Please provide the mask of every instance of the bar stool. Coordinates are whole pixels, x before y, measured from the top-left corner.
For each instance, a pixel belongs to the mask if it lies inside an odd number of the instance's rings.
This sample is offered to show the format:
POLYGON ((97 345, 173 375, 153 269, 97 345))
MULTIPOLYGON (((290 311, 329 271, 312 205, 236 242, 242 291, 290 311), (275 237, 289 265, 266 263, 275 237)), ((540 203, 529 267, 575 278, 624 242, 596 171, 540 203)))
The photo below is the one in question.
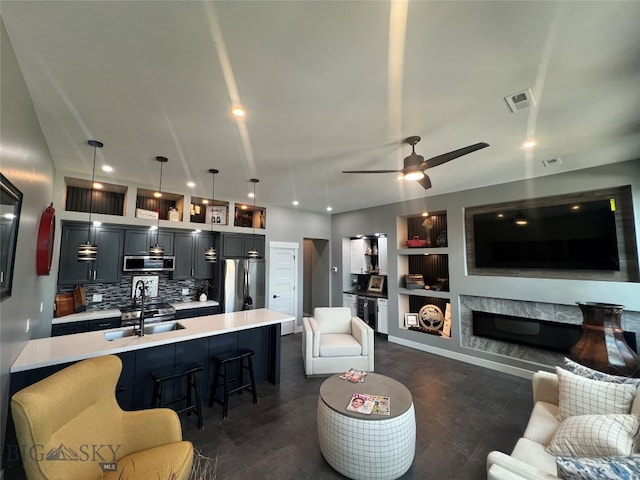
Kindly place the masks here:
POLYGON ((241 394, 243 390, 247 390, 252 393, 253 403, 257 403, 257 397, 253 367, 252 358, 255 353, 253 350, 246 349, 242 349, 235 352, 225 353, 211 358, 216 364, 215 373, 209 403, 209 407, 213 406, 214 402, 220 403, 223 407, 223 418, 227 417, 229 398, 229 394, 237 392, 241 394), (221 401, 216 394, 220 377, 222 377, 223 383, 223 397, 221 401), (229 371, 229 365, 237 367, 238 378, 230 378, 229 375, 235 373, 229 371), (249 371, 249 383, 244 383, 243 377, 243 373, 245 369, 249 371), (237 382, 237 386, 230 388, 232 386, 237 382))
POLYGON ((166 370, 150 373, 154 383, 154 387, 152 399, 152 407, 167 407, 187 401, 185 408, 173 408, 178 414, 183 413, 189 415, 194 411, 197 417, 199 430, 203 428, 203 418, 201 404, 201 399, 198 386, 197 373, 203 370, 202 365, 195 363, 191 363, 186 365, 166 370), (178 397, 174 391, 171 400, 165 400, 166 392, 165 387, 168 382, 172 382, 174 387, 180 389, 183 384, 182 379, 186 379, 186 393, 178 397), (176 387, 176 383, 179 379, 179 383, 176 387))

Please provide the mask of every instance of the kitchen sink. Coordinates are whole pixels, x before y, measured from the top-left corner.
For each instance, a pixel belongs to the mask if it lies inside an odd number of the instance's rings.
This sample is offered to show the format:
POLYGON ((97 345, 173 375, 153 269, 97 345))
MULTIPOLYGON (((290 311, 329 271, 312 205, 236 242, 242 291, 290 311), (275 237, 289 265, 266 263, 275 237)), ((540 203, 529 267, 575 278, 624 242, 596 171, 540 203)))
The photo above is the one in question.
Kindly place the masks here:
POLYGON ((171 331, 184 329, 185 327, 181 324, 177 322, 163 322, 156 324, 148 325, 144 327, 145 334, 150 334, 161 333, 171 331))
MULTIPOLYGON (((160 323, 147 325, 144 328, 144 334, 149 335, 184 329, 185 327, 178 322, 164 322, 160 323)), ((121 330, 111 331, 104 334, 106 340, 110 341, 121 338, 136 336, 136 331, 133 327, 121 330)))

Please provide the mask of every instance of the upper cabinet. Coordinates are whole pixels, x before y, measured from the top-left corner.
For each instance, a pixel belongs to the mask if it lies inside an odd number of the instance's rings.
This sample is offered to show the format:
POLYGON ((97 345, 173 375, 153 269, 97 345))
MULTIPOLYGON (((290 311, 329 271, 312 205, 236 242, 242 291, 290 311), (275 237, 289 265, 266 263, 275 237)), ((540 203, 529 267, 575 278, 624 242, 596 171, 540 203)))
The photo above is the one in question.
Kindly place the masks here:
POLYGON ((364 254, 365 250, 364 244, 365 242, 363 238, 356 239, 350 239, 350 273, 355 274, 360 274, 365 272, 365 267, 366 267, 364 254))
POLYGON ((124 255, 147 255, 149 251, 150 246, 157 243, 165 247, 165 255, 173 255, 174 251, 174 233, 160 229, 160 232, 146 228, 137 228, 135 229, 129 229, 125 230, 124 249, 124 255))
POLYGON ((175 244, 174 248, 175 258, 175 269, 172 276, 174 280, 194 278, 197 279, 211 279, 214 274, 214 263, 206 262, 204 254, 206 248, 208 248, 214 240, 209 232, 176 232, 174 236, 175 244))
POLYGON ((257 250, 259 257, 265 258, 265 237, 262 235, 258 235, 234 233, 224 233, 221 235, 222 239, 222 258, 237 258, 248 257, 247 252, 252 249, 257 250))
POLYGON ((87 239, 87 224, 67 224, 63 223, 62 230, 58 283, 62 285, 73 285, 93 282, 108 283, 119 282, 121 277, 124 237, 124 232, 121 228, 101 227, 91 227, 91 238, 98 248, 98 254, 96 262, 78 262, 77 257, 78 245, 85 243, 87 239))

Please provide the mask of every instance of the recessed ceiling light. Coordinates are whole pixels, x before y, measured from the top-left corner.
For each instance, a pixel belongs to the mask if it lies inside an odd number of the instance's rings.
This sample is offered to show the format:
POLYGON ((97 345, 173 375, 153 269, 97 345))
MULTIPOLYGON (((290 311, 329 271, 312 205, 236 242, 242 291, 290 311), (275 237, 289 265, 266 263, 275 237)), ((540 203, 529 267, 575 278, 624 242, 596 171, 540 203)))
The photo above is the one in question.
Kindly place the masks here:
POLYGON ((154 192, 153 195, 155 198, 161 198, 162 196, 163 195, 159 192, 154 192))
POLYGON ((101 224, 101 221, 94 220, 93 222, 93 226, 101 226, 102 222, 101 224))
POLYGON ((209 200, 205 199, 203 199, 202 202, 204 204, 208 204, 209 202, 209 200))
POLYGON ((525 149, 531 149, 537 146, 537 141, 533 139, 525 141, 522 145, 522 148, 525 149))
POLYGON ((104 186, 100 183, 94 182, 93 187, 95 189, 102 189, 103 187, 104 186))
POLYGON ((248 207, 246 205, 242 205, 240 208, 243 210, 246 210, 248 207))
POLYGON ((191 181, 188 181, 186 185, 190 188, 191 188, 195 187, 195 183, 191 181))
POLYGON ((427 211, 423 212, 422 215, 423 217, 427 217, 429 216, 429 212, 427 211))
POLYGON ((330 206, 329 206, 325 209, 328 211, 332 211, 332 207, 330 206))
POLYGON ((295 200, 292 202, 292 205, 297 206, 299 205, 299 201, 295 200))
POLYGON ((102 168, 103 171, 106 172, 112 172, 114 168, 109 165, 103 165, 102 168))
POLYGON ((237 118, 243 118, 246 116, 246 112, 244 108, 240 106, 235 106, 237 107, 233 107, 231 111, 232 115, 236 117, 237 118))

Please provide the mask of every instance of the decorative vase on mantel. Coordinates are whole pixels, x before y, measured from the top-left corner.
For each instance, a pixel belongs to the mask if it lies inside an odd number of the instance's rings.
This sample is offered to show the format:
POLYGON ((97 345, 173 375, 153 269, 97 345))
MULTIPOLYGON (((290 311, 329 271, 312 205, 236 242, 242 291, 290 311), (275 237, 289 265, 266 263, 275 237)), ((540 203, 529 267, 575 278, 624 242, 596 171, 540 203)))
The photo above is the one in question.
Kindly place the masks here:
POLYGON ((593 302, 577 302, 583 316, 582 333, 580 338, 570 351, 570 358, 578 363, 608 374, 632 377, 640 377, 640 358, 629 346, 625 341, 621 325, 622 305, 593 302))

